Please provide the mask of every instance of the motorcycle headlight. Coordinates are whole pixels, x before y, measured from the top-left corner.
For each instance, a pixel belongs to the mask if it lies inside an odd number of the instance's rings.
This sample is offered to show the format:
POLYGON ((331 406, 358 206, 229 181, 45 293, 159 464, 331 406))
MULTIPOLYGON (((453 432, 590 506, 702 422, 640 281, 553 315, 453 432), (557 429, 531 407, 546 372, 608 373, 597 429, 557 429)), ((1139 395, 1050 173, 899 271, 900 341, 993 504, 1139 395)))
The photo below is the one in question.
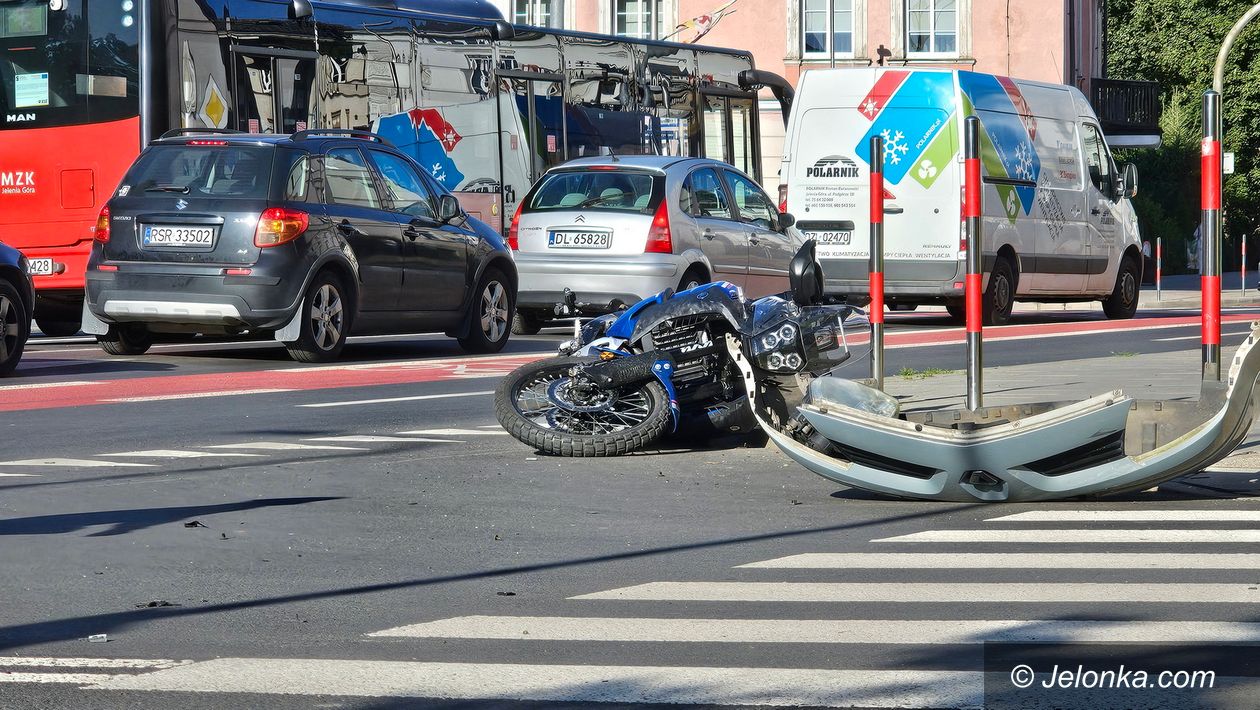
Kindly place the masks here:
POLYGON ((799 329, 795 324, 788 322, 781 322, 754 337, 752 345, 753 354, 759 366, 770 371, 783 373, 799 371, 805 364, 799 340, 799 329))

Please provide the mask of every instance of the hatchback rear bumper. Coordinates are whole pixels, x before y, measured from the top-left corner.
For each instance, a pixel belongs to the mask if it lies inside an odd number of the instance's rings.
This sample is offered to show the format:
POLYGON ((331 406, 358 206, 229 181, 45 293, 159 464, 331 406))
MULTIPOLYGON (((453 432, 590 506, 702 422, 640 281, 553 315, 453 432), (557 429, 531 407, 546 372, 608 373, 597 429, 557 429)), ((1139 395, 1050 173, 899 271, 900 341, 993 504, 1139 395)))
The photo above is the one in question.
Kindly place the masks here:
POLYGON ((594 314, 615 311, 619 304, 629 305, 668 288, 676 288, 682 271, 678 257, 671 255, 648 255, 625 258, 558 257, 554 254, 523 254, 518 252, 515 256, 519 277, 517 305, 522 308, 548 310, 563 302, 565 288, 573 293, 583 312, 594 314))

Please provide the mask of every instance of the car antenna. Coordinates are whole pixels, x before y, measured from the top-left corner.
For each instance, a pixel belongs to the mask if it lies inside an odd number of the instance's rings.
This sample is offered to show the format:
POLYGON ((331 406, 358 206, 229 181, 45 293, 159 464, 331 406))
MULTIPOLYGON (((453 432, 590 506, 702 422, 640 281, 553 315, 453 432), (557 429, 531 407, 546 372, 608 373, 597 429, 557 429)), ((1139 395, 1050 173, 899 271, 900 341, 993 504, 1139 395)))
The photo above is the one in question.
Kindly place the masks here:
POLYGON ((610 157, 611 157, 611 162, 618 163, 620 162, 619 157, 615 153, 612 147, 610 146, 606 148, 610 157))

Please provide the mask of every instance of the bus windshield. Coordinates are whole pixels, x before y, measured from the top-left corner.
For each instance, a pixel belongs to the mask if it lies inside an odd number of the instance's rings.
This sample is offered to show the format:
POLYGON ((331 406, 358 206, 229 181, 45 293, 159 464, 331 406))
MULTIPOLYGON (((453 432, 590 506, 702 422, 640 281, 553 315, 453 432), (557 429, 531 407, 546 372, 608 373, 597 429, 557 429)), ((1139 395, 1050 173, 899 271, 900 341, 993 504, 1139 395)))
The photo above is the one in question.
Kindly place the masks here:
POLYGON ((62 3, 63 9, 53 10, 48 0, 0 0, 0 120, 0 130, 42 128, 109 121, 138 116, 138 47, 139 3, 148 0, 119 0, 112 2, 72 0, 62 3))

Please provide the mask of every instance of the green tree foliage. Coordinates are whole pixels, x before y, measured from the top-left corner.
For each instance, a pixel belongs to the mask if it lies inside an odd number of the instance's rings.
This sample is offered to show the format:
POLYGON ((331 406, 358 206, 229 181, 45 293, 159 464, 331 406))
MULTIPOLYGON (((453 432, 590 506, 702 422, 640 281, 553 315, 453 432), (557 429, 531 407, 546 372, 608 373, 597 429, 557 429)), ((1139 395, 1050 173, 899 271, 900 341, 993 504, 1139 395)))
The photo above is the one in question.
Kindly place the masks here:
MULTIPOLYGON (((1185 246, 1199 220, 1199 151, 1202 93, 1211 86, 1215 58, 1230 27, 1254 4, 1254 0, 1107 0, 1108 77, 1158 81, 1163 93, 1163 144, 1159 149, 1126 151, 1117 158, 1134 162, 1138 166, 1140 190, 1135 204, 1145 239, 1164 239, 1166 271, 1184 266, 1185 246)), ((1224 252, 1226 266, 1237 265, 1238 234, 1254 237, 1260 230, 1260 148, 1260 66, 1254 60, 1260 47, 1260 19, 1243 31, 1227 60, 1223 96, 1224 150, 1236 153, 1235 174, 1226 177, 1224 192, 1227 242, 1224 252)))

